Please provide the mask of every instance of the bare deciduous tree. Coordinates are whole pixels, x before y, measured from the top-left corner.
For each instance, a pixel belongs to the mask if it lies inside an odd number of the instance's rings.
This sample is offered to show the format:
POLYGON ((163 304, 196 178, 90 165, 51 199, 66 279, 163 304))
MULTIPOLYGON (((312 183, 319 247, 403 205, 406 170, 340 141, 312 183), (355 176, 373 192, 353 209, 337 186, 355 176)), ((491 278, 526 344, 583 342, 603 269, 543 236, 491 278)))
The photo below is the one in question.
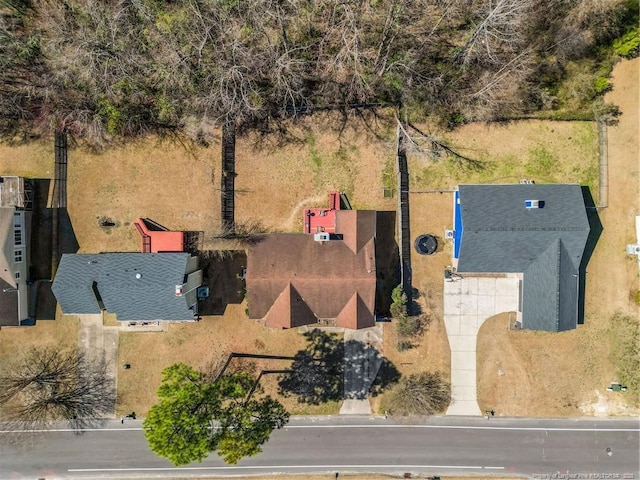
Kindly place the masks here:
POLYGON ((520 114, 540 104, 541 92, 548 84, 561 80, 567 59, 593 57, 593 45, 606 45, 627 26, 624 0, 571 2, 567 0, 412 0, 380 0, 373 2, 354 0, 186 0, 179 2, 152 0, 40 0, 4 0, 0 7, 0 131, 11 133, 20 125, 26 132, 49 132, 62 128, 100 147, 115 136, 130 136, 154 132, 180 131, 201 142, 211 137, 207 130, 233 119, 240 131, 282 129, 282 120, 320 109, 362 105, 409 105, 417 112, 438 117, 451 125, 463 120, 488 120, 520 114))
POLYGON ((97 425, 107 416, 113 414, 115 402, 115 386, 104 361, 89 360, 84 354, 74 349, 61 349, 50 347, 43 349, 32 349, 18 358, 2 366, 0 374, 0 409, 5 426, 9 426, 8 430, 16 429, 25 430, 42 430, 50 428, 53 422, 64 421, 68 423, 69 427, 79 432, 86 428, 97 425))

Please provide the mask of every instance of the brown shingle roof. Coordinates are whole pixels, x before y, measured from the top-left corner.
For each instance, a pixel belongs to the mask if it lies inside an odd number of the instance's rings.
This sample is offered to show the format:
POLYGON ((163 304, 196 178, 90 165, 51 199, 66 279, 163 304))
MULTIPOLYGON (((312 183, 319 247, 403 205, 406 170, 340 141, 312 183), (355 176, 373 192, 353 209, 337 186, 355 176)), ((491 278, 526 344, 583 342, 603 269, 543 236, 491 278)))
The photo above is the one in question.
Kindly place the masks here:
POLYGON ((337 325, 349 328, 362 328, 374 325, 374 313, 376 278, 375 267, 375 239, 376 211, 338 211, 337 232, 343 235, 343 239, 316 243, 312 234, 267 234, 249 249, 247 272, 247 287, 250 318, 265 319, 268 326, 286 328, 315 323, 320 319, 334 319, 337 325))

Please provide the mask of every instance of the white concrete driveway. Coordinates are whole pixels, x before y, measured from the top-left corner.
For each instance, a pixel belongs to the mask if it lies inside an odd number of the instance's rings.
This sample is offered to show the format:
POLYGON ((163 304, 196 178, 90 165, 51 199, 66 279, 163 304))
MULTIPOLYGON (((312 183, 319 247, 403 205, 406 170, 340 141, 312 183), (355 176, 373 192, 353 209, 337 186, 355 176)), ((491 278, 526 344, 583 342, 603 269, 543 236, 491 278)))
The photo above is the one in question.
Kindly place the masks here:
POLYGON ((517 311, 519 299, 519 280, 517 276, 496 278, 484 277, 465 277, 452 280, 444 280, 444 319, 451 351, 451 382, 452 398, 446 415, 482 415, 477 400, 476 375, 476 354, 477 334, 483 322, 488 318, 503 312, 517 311))
POLYGON ((115 326, 108 327, 103 325, 103 318, 102 314, 79 315, 78 346, 81 351, 86 355, 86 359, 92 362, 106 362, 107 372, 112 378, 114 387, 115 388, 117 381, 117 366, 119 327, 115 326))

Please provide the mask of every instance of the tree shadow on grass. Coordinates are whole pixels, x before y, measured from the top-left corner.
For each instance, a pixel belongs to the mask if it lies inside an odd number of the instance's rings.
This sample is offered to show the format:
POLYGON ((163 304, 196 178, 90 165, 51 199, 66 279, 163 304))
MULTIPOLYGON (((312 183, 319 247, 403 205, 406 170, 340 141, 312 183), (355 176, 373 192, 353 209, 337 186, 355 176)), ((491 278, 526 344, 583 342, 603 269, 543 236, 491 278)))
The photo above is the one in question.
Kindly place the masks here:
POLYGON ((296 353, 290 372, 281 377, 279 383, 279 393, 286 396, 296 396, 300 402, 316 405, 342 399, 343 385, 344 343, 338 335, 314 328, 304 334, 308 343, 306 348, 296 353))
POLYGON ((344 399, 365 399, 372 395, 376 395, 399 379, 400 374, 393 364, 380 353, 376 348, 365 342, 356 340, 350 340, 345 343, 344 380, 344 399))
POLYGON ((372 346, 363 342, 352 340, 345 343, 338 335, 318 329, 314 329, 304 334, 308 343, 306 348, 298 352, 289 372, 281 377, 279 383, 279 393, 285 396, 296 396, 300 402, 315 405, 347 398, 365 399, 370 395, 378 395, 387 387, 396 383, 400 377, 400 373, 394 365, 372 346))

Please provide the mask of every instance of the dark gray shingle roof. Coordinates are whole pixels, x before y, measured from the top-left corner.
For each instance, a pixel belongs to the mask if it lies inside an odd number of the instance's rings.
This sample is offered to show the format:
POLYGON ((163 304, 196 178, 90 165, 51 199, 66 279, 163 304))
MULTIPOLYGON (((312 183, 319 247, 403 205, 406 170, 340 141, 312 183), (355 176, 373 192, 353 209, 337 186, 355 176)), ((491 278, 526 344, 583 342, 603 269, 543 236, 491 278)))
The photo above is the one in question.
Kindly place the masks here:
POLYGON ((465 272, 523 273, 523 327, 532 329, 558 331, 576 327, 577 320, 577 275, 589 232, 589 225, 582 190, 579 185, 461 185, 459 189, 463 230, 457 271, 465 272), (525 209, 525 200, 544 200, 544 208, 525 209))
POLYGON ((106 253, 104 254, 63 254, 52 288, 54 293, 64 313, 71 314, 82 314, 101 313, 94 290, 94 286, 102 299, 106 310, 115 313, 119 321, 194 320, 194 311, 189 308, 194 302, 194 295, 175 296, 176 285, 182 285, 186 274, 191 273, 188 268, 189 253, 106 253))

